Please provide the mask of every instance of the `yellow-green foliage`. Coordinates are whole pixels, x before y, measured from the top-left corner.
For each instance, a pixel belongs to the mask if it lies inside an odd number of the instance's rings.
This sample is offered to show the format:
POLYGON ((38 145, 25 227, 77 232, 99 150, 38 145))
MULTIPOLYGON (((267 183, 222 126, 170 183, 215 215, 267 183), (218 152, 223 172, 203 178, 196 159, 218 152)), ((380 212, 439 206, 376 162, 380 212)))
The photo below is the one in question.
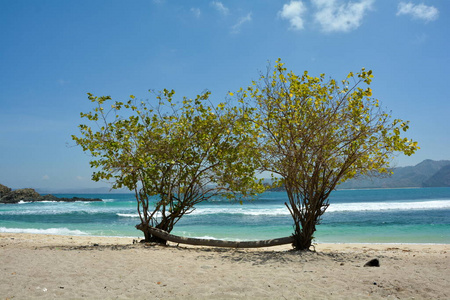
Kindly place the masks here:
POLYGON ((89 93, 89 99, 97 105, 92 112, 82 113, 81 117, 93 122, 94 129, 87 125, 80 125, 81 137, 73 136, 75 142, 94 157, 90 166, 96 169, 92 177, 94 181, 103 180, 112 181, 114 189, 124 187, 135 191, 142 223, 170 231, 181 216, 192 211, 195 204, 221 194, 230 198, 251 196, 262 191, 262 184, 253 176, 259 160, 259 152, 256 151, 258 131, 250 119, 253 109, 233 106, 223 102, 214 107, 209 101, 210 92, 206 92, 193 99, 184 98, 180 104, 173 101, 174 91, 165 90, 156 97, 156 105, 152 106, 146 101, 136 101, 134 95, 126 102, 112 101, 110 97, 96 97, 89 93), (153 207, 149 200, 153 195, 156 200, 153 207))
POLYGON ((288 71, 279 59, 272 71, 246 89, 241 89, 236 95, 240 104, 233 106, 226 102, 214 106, 209 101, 210 92, 199 95, 194 100, 185 98, 181 103, 173 102, 174 91, 165 90, 156 97, 156 105, 136 101, 134 95, 126 102, 112 101, 110 97, 96 97, 89 93, 89 99, 97 105, 91 112, 80 115, 98 126, 93 129, 87 125, 80 125, 81 137, 73 136, 75 142, 94 157, 90 164, 95 170, 93 180, 111 180, 114 188, 126 187, 135 191, 143 231, 150 225, 169 231, 180 218, 194 209, 194 205, 216 195, 249 197, 263 191, 262 182, 255 179, 255 171, 268 171, 278 175, 277 183, 285 185, 289 200, 288 208, 294 220, 296 241, 294 247, 304 249, 309 247, 317 223, 328 206, 328 196, 339 183, 359 175, 389 172, 389 164, 395 151, 411 156, 418 148, 417 143, 401 135, 408 130, 408 122, 396 119, 382 109, 378 100, 373 98, 370 86, 373 76, 371 71, 361 70, 358 74, 350 73, 343 81, 325 80, 325 74, 314 77, 305 72, 300 76, 288 71), (148 201, 153 195, 157 200, 153 204, 148 201))
POLYGON ((389 172, 389 164, 394 152, 400 152, 411 156, 418 148, 417 143, 400 135, 408 129, 408 122, 393 118, 381 108, 378 100, 373 98, 370 86, 373 76, 371 71, 362 70, 355 74, 351 73, 339 83, 335 79, 325 80, 325 73, 316 78, 305 72, 300 76, 288 71, 279 59, 272 71, 246 89, 241 89, 238 94, 241 102, 256 108, 255 121, 261 129, 260 147, 263 158, 262 169, 280 175, 277 182, 285 185, 290 203, 288 207, 294 219, 296 227, 296 235, 301 242, 296 246, 303 249, 309 245, 317 222, 328 206, 328 195, 341 182, 358 175, 389 172))
POLYGON ((300 76, 286 70, 283 63, 278 60, 271 75, 261 77, 259 82, 255 82, 246 90, 240 90, 241 102, 252 104, 257 108, 257 122, 265 136, 261 149, 264 151, 266 160, 264 169, 286 177, 295 175, 301 181, 312 176, 316 169, 325 174, 321 177, 326 185, 342 182, 357 175, 374 172, 387 173, 393 152, 400 152, 411 156, 418 148, 418 143, 400 135, 408 129, 408 122, 393 118, 381 108, 378 100, 373 98, 370 86, 373 76, 371 71, 362 70, 355 74, 351 73, 339 84, 335 79, 325 80, 325 74, 315 77, 310 76, 306 71, 300 76))

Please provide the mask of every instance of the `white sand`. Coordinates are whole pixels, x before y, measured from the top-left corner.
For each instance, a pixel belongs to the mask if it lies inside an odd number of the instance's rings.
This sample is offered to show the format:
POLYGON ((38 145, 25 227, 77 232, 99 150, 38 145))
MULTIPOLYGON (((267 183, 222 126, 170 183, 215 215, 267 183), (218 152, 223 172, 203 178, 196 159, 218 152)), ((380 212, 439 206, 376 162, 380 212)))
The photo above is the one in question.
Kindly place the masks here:
POLYGON ((404 245, 320 244, 316 246, 317 252, 300 253, 289 251, 290 246, 284 246, 253 250, 242 250, 196 247, 177 247, 173 245, 168 247, 133 244, 133 240, 128 238, 78 237, 0 233, 0 300, 9 299, 187 299, 382 299, 450 299, 450 261, 448 257, 450 245, 404 245), (372 257, 380 260, 381 267, 362 267, 372 257))

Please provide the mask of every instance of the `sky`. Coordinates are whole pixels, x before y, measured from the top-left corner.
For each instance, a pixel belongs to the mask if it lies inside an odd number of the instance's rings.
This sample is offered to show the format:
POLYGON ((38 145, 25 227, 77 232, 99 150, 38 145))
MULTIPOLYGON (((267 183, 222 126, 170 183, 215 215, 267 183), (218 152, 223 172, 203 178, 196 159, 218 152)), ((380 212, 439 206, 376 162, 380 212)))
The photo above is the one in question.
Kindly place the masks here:
POLYGON ((286 1, 264 0, 252 1, 148 0, 120 1, 0 0, 0 183, 15 188, 31 187, 48 189, 91 188, 109 185, 91 181, 90 157, 71 141, 71 134, 79 134, 78 124, 84 123, 79 114, 93 108, 87 97, 88 92, 98 96, 109 95, 115 100, 127 100, 131 93, 140 99, 152 98, 148 90, 174 89, 180 99, 184 96, 191 98, 206 90, 212 91, 212 101, 222 102, 228 92, 247 86, 280 57, 288 69, 300 75, 305 70, 315 77, 324 72, 328 78, 343 79, 350 71, 356 72, 363 68, 373 70, 374 78, 372 84, 373 95, 397 118, 410 121, 410 128, 406 136, 419 142, 420 149, 413 157, 398 156, 393 160, 396 166, 415 165, 425 159, 450 159, 450 109, 448 87, 450 64, 450 0, 397 1, 393 0, 320 0, 286 1))

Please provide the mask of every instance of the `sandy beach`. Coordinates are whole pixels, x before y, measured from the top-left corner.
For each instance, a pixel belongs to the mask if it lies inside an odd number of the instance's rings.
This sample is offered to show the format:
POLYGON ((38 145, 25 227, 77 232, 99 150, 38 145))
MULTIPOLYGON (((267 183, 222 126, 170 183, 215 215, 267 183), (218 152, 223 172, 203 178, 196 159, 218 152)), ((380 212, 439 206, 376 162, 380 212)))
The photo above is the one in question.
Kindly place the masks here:
POLYGON ((166 247, 143 244, 133 244, 133 238, 89 237, 0 233, 0 299, 210 299, 379 299, 383 298, 400 299, 450 299, 450 245, 370 244, 317 244, 315 252, 300 253, 289 251, 290 245, 262 249, 242 250, 170 245, 166 247), (375 258, 379 259, 380 267, 364 267, 365 262, 375 258))

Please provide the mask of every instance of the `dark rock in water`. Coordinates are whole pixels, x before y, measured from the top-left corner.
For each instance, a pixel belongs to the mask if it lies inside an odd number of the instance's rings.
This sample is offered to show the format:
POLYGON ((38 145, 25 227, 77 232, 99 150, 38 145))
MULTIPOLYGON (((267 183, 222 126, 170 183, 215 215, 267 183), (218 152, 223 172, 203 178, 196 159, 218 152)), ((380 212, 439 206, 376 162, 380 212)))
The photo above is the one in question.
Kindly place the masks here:
POLYGON ((363 266, 366 267, 380 267, 380 264, 378 259, 373 259, 369 261, 363 266))
POLYGON ((9 188, 5 186, 0 184, 0 203, 4 203, 11 204, 17 203, 21 201, 26 202, 49 201, 71 202, 80 201, 90 201, 88 202, 97 201, 102 201, 102 199, 96 198, 82 198, 78 197, 68 198, 60 198, 50 194, 48 195, 41 195, 31 188, 19 189, 13 191, 9 188))
POLYGON ((0 200, 1 203, 16 203, 20 201, 37 201, 34 199, 39 199, 41 196, 34 189, 26 188, 24 189, 20 189, 12 191, 2 196, 0 200))
POLYGON ((0 198, 1 198, 5 195, 11 192, 11 188, 5 186, 1 184, 0 185, 0 198))
POLYGON ((80 197, 64 198, 59 198, 53 195, 49 194, 50 195, 41 196, 45 199, 41 201, 53 201, 70 202, 85 201, 89 202, 102 201, 104 200, 97 198, 84 198, 80 197), (50 197, 52 198, 47 198, 50 197))
POLYGON ((42 196, 40 196, 46 199, 44 200, 41 201, 62 201, 59 199, 63 199, 50 194, 42 196))

